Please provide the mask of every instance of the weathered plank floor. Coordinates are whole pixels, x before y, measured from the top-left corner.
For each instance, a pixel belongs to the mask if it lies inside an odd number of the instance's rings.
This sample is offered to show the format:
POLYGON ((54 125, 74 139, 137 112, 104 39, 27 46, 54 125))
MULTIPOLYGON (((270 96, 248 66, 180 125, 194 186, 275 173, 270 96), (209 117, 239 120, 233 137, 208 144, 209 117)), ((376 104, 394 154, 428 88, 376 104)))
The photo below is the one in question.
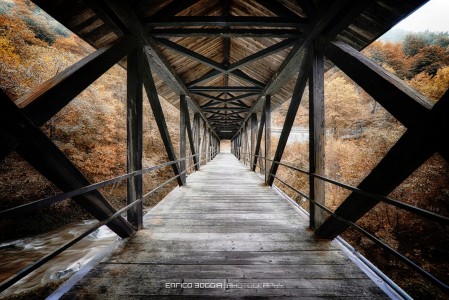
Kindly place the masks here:
POLYGON ((174 190, 145 216, 145 229, 124 243, 83 278, 64 298, 101 299, 145 299, 212 298, 227 299, 260 297, 266 299, 287 297, 300 298, 344 297, 357 298, 387 298, 381 290, 331 242, 314 240, 313 234, 308 228, 308 222, 291 204, 265 185, 257 175, 241 164, 230 154, 220 154, 210 163, 188 178, 188 186, 174 190))

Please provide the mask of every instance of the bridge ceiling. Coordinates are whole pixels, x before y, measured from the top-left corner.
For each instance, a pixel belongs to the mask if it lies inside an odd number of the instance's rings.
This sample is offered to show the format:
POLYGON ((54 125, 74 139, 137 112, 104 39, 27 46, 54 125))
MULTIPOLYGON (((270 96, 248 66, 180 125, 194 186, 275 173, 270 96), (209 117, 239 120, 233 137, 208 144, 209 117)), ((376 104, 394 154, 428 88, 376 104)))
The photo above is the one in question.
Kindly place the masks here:
POLYGON ((147 45, 147 54, 151 62, 158 94, 179 108, 179 94, 186 94, 194 111, 200 111, 221 139, 233 136, 250 114, 259 110, 265 95, 272 95, 272 110, 290 99, 293 91, 296 74, 304 56, 302 52, 313 40, 321 37, 332 38, 345 42, 357 50, 361 50, 403 18, 427 1, 421 0, 384 0, 380 1, 358 0, 329 1, 295 0, 156 0, 114 1, 127 8, 123 14, 115 9, 112 1, 78 0, 63 0, 53 1, 35 0, 34 2, 68 28, 96 48, 101 48, 114 42, 121 36, 127 34, 137 35, 147 45), (124 20, 128 17, 133 26, 128 26, 124 20))

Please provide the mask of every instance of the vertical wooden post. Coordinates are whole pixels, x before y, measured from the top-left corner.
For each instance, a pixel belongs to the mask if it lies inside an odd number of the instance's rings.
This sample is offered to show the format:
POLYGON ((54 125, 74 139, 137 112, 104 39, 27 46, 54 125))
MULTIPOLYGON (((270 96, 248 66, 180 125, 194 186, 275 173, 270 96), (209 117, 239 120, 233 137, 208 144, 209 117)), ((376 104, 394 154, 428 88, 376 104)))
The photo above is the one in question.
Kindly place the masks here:
POLYGON ((251 167, 254 160, 255 149, 256 145, 257 129, 258 124, 257 123, 257 114, 255 113, 254 112, 251 116, 251 155, 250 157, 251 167))
POLYGON ((204 158, 205 162, 206 165, 207 161, 207 149, 206 145, 207 141, 207 129, 205 121, 203 119, 203 128, 202 143, 201 147, 202 149, 201 153, 201 157, 204 158))
POLYGON ((194 125, 193 123, 194 129, 194 135, 195 153, 197 154, 198 164, 198 169, 200 168, 201 164, 201 158, 200 151, 201 153, 200 144, 200 139, 201 141, 200 134, 200 115, 199 113, 195 113, 194 116, 194 125))
POLYGON ((212 159, 212 135, 210 127, 208 130, 208 161, 210 162, 212 159))
POLYGON ((271 95, 266 95, 265 108, 265 162, 265 181, 267 184, 268 177, 270 170, 271 162, 267 159, 271 159, 271 95))
MULTIPOLYGON (((324 62, 322 53, 318 52, 311 45, 310 50, 309 60, 311 64, 309 79, 309 168, 310 172, 315 174, 324 175, 325 171, 325 148, 324 150, 325 140, 324 111, 324 62)), ((313 201, 325 205, 325 186, 323 181, 309 176, 310 197, 313 201)), ((310 203, 310 227, 317 228, 324 222, 324 215, 322 209, 310 203)))
MULTIPOLYGON (((187 155, 186 154, 186 113, 185 109, 187 106, 185 95, 180 95, 180 140, 179 144, 180 150, 180 159, 184 159, 187 155)), ((186 179, 186 160, 183 160, 179 162, 180 168, 180 172, 181 176, 180 176, 183 183, 183 185, 185 185, 186 179)))
POLYGON ((251 150, 250 147, 249 130, 251 125, 248 120, 245 125, 245 158, 249 163, 250 159, 250 155, 249 154, 251 150))
MULTIPOLYGON (((143 98, 142 93, 143 85, 142 81, 143 77, 142 67, 143 63, 143 47, 139 45, 137 48, 128 54, 127 59, 127 135, 127 172, 130 173, 142 169, 142 104, 143 98)), ((127 179, 127 203, 130 204, 142 198, 142 175, 127 179)), ((143 219, 142 202, 127 211, 127 220, 138 230, 142 228, 143 219)))
POLYGON ((262 137, 265 121, 265 111, 263 108, 261 118, 259 125, 257 137, 255 150, 254 153, 252 171, 254 171, 255 173, 259 153, 261 152, 260 149, 260 148, 262 137))

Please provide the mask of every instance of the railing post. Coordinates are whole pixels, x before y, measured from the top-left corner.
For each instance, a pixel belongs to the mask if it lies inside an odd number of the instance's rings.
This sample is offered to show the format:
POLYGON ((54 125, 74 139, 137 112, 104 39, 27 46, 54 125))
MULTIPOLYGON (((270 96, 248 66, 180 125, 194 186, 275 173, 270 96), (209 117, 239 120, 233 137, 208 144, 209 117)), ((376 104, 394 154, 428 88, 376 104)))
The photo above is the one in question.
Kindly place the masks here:
MULTIPOLYGON (((185 109, 187 105, 185 95, 180 95, 180 140, 179 144, 180 150, 180 159, 185 159, 186 155, 186 113, 185 109)), ((180 168, 180 176, 183 183, 183 185, 185 185, 186 179, 186 160, 183 160, 179 162, 180 168)))
MULTIPOLYGON (((324 176, 325 170, 325 163, 324 158, 325 152, 324 148, 325 142, 324 111, 324 62, 322 53, 318 52, 311 45, 309 53, 309 60, 311 64, 309 79, 309 172, 324 176)), ((310 192, 309 196, 312 201, 325 205, 325 187, 323 181, 309 176, 309 186, 310 192)), ((311 202, 310 207, 310 227, 317 228, 324 222, 324 212, 311 202)))
POLYGON ((270 161, 268 160, 271 156, 271 95, 266 95, 266 99, 264 108, 265 110, 265 165, 265 182, 267 183, 270 170, 270 161))
MULTIPOLYGON (((143 98, 142 93, 143 85, 142 81, 143 75, 142 67, 143 63, 143 46, 139 46, 127 56, 127 173, 142 170, 142 104, 143 98)), ((142 198, 142 175, 132 177, 127 180, 127 203, 130 204, 142 198)), ((128 210, 127 217, 128 221, 138 230, 142 228, 143 220, 143 205, 140 203, 128 210)))

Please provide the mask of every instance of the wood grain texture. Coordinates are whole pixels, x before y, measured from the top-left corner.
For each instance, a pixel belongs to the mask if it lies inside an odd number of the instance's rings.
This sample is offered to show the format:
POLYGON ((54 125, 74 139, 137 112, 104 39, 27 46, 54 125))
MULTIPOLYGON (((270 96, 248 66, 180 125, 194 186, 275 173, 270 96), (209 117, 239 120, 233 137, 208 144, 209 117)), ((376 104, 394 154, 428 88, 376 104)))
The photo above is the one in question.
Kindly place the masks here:
POLYGON ((309 229, 307 219, 288 202, 263 183, 262 179, 238 162, 232 154, 219 154, 214 160, 189 177, 186 186, 176 188, 144 217, 145 228, 122 244, 79 282, 62 298, 69 299, 128 299, 169 298, 232 299, 250 297, 263 297, 263 299, 341 297, 381 299, 387 298, 376 285, 346 257, 337 245, 327 240, 317 240, 309 229), (215 284, 215 288, 166 287, 166 283, 215 284), (283 288, 262 288, 264 283, 281 284, 283 288))

